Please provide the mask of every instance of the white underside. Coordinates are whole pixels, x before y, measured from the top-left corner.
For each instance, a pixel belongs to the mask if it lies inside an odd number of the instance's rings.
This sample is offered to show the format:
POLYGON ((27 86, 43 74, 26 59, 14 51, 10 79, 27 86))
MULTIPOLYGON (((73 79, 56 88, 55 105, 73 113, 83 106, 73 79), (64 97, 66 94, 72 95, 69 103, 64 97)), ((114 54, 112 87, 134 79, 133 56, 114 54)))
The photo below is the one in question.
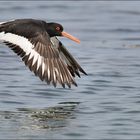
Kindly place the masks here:
POLYGON ((22 48, 23 50, 26 54, 27 55, 29 55, 30 53, 29 59, 29 61, 32 57, 33 59, 32 67, 37 61, 37 71, 39 68, 41 64, 42 66, 42 75, 44 74, 45 68, 45 64, 43 60, 44 60, 42 56, 40 56, 40 54, 33 49, 34 47, 28 39, 22 36, 21 36, 11 33, 0 32, 0 40, 2 41, 6 41, 14 44, 20 46, 21 50, 22 48))

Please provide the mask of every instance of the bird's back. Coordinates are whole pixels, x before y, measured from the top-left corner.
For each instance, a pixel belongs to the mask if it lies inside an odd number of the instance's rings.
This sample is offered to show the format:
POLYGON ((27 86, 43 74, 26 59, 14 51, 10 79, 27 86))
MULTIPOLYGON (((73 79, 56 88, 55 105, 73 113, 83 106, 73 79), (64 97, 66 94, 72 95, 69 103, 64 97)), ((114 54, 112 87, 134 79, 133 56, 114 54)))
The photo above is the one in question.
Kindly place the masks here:
POLYGON ((44 31, 46 22, 41 20, 29 19, 17 19, 17 20, 6 22, 1 24, 0 27, 0 32, 4 31, 6 33, 8 32, 19 35, 22 35, 29 38, 35 36, 37 33, 42 32, 44 31))

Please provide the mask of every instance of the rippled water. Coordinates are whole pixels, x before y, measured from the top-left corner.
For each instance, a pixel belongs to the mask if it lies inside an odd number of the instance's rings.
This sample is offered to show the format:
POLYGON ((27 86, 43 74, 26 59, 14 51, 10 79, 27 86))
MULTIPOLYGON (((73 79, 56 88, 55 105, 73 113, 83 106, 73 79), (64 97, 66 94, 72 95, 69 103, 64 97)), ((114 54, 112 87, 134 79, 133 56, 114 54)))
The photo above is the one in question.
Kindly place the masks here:
POLYGON ((2 44, 0 46, 0 138, 3 139, 11 138, 38 139, 46 138, 51 139, 92 139, 140 139, 140 7, 140 2, 136 1, 113 2, 109 1, 80 1, 76 2, 72 1, 67 2, 63 1, 41 2, 34 1, 26 2, 11 1, 9 2, 0 2, 0 21, 10 20, 17 18, 34 18, 43 19, 49 21, 59 22, 64 26, 66 31, 78 37, 81 41, 80 45, 75 44, 67 39, 61 38, 61 41, 66 45, 68 49, 77 59, 88 74, 88 76, 82 76, 82 78, 77 78, 78 87, 73 87, 70 89, 54 88, 43 83, 28 70, 17 56, 6 46, 2 44))

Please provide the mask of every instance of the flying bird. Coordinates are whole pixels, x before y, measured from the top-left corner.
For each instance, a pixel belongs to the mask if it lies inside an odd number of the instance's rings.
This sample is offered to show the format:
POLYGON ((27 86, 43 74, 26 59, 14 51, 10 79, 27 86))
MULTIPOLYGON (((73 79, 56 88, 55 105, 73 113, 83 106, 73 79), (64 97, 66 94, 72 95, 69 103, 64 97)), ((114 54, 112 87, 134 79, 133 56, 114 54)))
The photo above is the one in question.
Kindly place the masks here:
POLYGON ((80 40, 73 36, 63 31, 63 27, 61 24, 52 22, 50 23, 45 22, 47 21, 32 19, 17 19, 12 21, 4 22, 0 23, 0 41, 2 42, 11 48, 17 55, 21 57, 25 64, 30 70, 31 71, 43 81, 47 81, 47 84, 52 84, 56 87, 58 82, 64 89, 66 84, 69 88, 73 85, 77 86, 75 79, 76 74, 79 78, 80 76, 80 72, 86 75, 88 75, 86 73, 64 46, 58 39, 56 36, 59 36, 66 37, 80 44, 80 40))

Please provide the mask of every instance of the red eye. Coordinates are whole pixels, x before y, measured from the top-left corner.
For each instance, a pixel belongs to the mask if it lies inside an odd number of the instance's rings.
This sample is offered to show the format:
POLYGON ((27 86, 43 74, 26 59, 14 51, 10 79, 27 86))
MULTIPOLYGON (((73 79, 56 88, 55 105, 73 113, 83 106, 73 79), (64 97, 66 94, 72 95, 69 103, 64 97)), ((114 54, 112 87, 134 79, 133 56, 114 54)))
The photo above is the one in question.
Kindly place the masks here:
POLYGON ((56 30, 59 31, 60 29, 60 27, 56 27, 56 30))

